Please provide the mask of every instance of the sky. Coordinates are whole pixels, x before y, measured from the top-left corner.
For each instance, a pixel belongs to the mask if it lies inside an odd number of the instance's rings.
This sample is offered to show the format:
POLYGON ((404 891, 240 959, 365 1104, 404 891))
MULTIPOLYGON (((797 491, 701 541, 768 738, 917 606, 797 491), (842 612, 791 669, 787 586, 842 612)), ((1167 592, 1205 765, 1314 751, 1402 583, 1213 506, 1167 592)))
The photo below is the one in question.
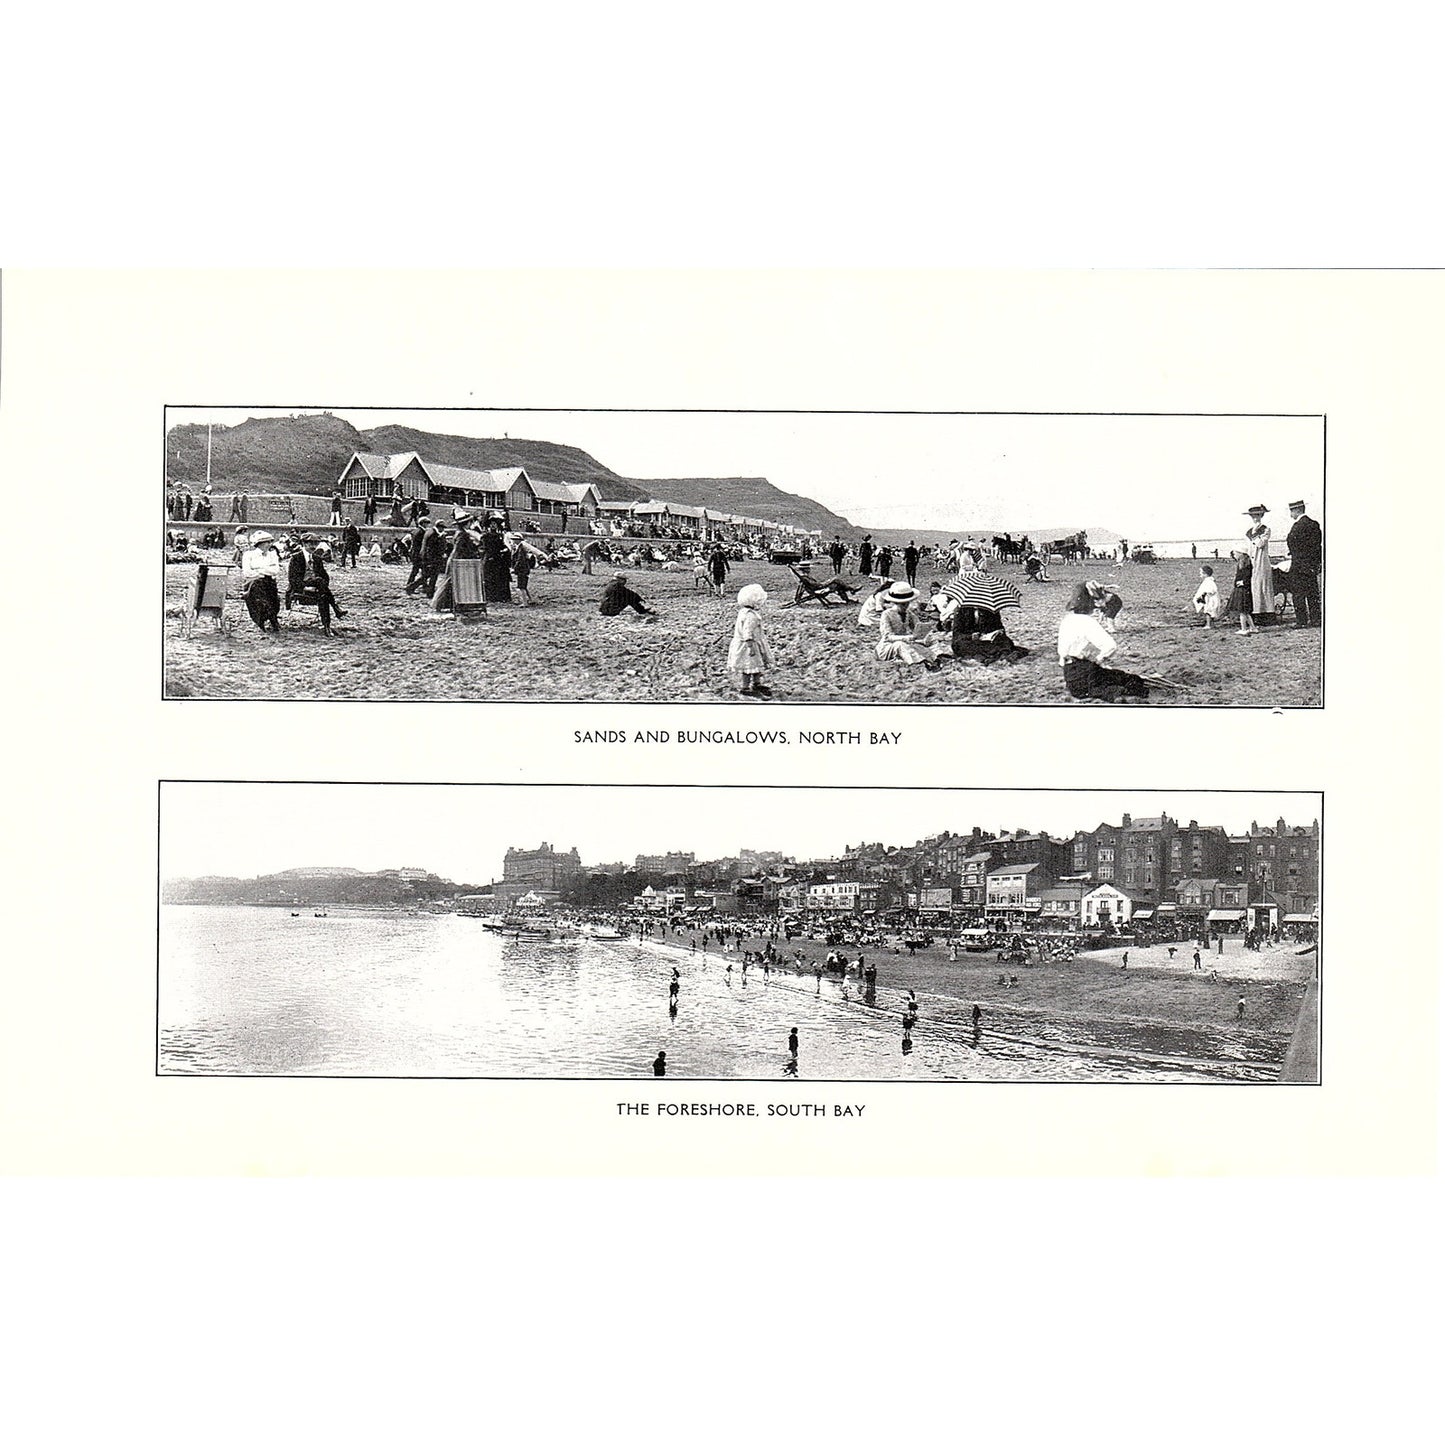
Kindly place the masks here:
MULTIPOLYGON (((1288 527, 1288 502, 1305 498, 1317 520, 1322 520, 1323 428, 1319 418, 824 415, 820 414, 393 411, 337 408, 334 412, 362 430, 393 423, 453 434, 553 441, 581 447, 621 476, 642 479, 675 476, 763 476, 783 490, 809 496, 861 526, 1022 530, 1064 527, 1109 529, 1137 541, 1222 539, 1243 533, 1245 508, 1263 502, 1280 534, 1288 527)), ((232 424, 249 416, 291 414, 282 409, 172 409, 169 420, 232 424)))
POLYGON ((457 882, 484 883, 500 876, 507 846, 577 848, 585 864, 632 860, 639 852, 692 851, 702 860, 735 855, 744 847, 802 858, 837 856, 846 844, 873 841, 902 845, 941 831, 1029 829, 1066 837, 1079 828, 1163 812, 1183 822, 1216 823, 1239 833, 1253 820, 1307 825, 1319 817, 1318 794, 902 789, 791 789, 490 785, 167 783, 162 788, 161 877, 217 875, 245 877, 309 866, 347 866, 369 871, 398 867, 421 867, 457 882), (299 816, 313 821, 304 831, 285 824, 299 816))

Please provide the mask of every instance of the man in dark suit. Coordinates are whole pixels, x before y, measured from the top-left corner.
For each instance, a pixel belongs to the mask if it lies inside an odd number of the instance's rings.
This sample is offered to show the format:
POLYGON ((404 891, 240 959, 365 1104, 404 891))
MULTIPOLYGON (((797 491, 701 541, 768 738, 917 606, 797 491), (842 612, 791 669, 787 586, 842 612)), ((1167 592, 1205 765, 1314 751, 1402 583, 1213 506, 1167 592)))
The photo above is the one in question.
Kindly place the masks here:
POLYGON ((409 554, 411 562, 411 570, 403 590, 408 594, 412 594, 422 582, 424 568, 423 545, 427 526, 418 519, 412 526, 409 541, 409 554))
POLYGON ((1304 501, 1290 503, 1292 524, 1285 540, 1290 557, 1290 585, 1296 612, 1296 628, 1317 628, 1321 626, 1321 612, 1319 588, 1319 576, 1322 565, 1322 531, 1318 523, 1307 516, 1304 501))
POLYGON ((419 544, 420 588, 424 596, 431 597, 435 592, 439 578, 446 565, 449 548, 437 525, 427 521, 419 544))
POLYGON ((832 564, 834 575, 840 575, 847 550, 840 537, 836 534, 828 550, 828 554, 832 564))

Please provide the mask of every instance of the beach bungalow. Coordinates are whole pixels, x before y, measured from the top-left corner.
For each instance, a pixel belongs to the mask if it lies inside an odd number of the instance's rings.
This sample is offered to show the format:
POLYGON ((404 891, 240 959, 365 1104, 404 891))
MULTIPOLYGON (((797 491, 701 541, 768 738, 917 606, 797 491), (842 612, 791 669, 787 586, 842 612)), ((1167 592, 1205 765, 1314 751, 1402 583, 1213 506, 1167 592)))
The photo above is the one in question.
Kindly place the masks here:
POLYGON ((388 455, 353 452, 339 477, 338 488, 347 499, 364 499, 371 497, 389 504, 393 499, 431 501, 431 476, 416 452, 388 455))
POLYGON ((536 500, 536 509, 542 513, 569 515, 578 515, 589 518, 597 516, 601 505, 601 497, 595 485, 548 482, 528 479, 536 500))
POLYGON ((706 527, 706 508, 670 503, 669 508, 674 524, 696 536, 704 535, 706 527))
POLYGON ((485 470, 457 467, 436 463, 426 463, 426 469, 432 480, 432 501, 474 509, 530 512, 538 510, 535 492, 524 468, 485 470))

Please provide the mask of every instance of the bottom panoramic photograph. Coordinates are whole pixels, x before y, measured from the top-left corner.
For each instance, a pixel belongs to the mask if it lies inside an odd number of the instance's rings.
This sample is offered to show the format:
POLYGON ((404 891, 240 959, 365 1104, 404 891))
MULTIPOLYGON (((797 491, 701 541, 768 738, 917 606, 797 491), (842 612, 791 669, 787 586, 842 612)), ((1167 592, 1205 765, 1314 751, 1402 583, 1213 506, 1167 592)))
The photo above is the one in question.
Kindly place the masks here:
POLYGON ((1322 794, 942 788, 166 782, 161 784, 157 984, 157 1072, 162 1075, 621 1080, 762 1080, 1071 1083, 1318 1083, 1322 794))

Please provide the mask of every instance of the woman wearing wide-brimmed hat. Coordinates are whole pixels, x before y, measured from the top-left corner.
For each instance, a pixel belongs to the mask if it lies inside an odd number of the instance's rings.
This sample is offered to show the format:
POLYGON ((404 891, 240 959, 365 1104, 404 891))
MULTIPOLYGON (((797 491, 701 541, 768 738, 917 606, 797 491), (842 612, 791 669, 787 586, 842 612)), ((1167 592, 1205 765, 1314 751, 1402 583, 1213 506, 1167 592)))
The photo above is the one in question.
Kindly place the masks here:
POLYGON ((465 600, 458 603, 457 573, 463 564, 477 561, 481 556, 481 532, 476 519, 470 513, 458 512, 455 518, 457 529, 445 566, 439 574, 432 595, 433 610, 474 613, 487 613, 486 603, 474 599, 473 593, 481 590, 480 569, 476 569, 475 587, 464 582, 460 590, 465 600))
POLYGON ((932 634, 932 627, 920 619, 915 605, 920 597, 917 590, 902 582, 894 584, 881 594, 884 607, 879 623, 879 640, 875 652, 880 660, 900 660, 911 665, 921 665, 931 671, 939 670, 941 663, 937 649, 929 639, 932 634))
POLYGON ((273 536, 268 531, 258 530, 249 535, 249 545, 241 556, 242 598, 251 619, 262 630, 270 629, 279 633, 279 616, 281 605, 278 583, 280 561, 273 536))
POLYGON ((1247 509, 1246 515, 1252 520, 1245 534, 1252 570, 1252 612, 1256 623, 1276 621, 1276 602, 1274 590, 1272 563, 1269 552, 1272 533, 1264 518, 1268 511, 1261 503, 1247 509))

